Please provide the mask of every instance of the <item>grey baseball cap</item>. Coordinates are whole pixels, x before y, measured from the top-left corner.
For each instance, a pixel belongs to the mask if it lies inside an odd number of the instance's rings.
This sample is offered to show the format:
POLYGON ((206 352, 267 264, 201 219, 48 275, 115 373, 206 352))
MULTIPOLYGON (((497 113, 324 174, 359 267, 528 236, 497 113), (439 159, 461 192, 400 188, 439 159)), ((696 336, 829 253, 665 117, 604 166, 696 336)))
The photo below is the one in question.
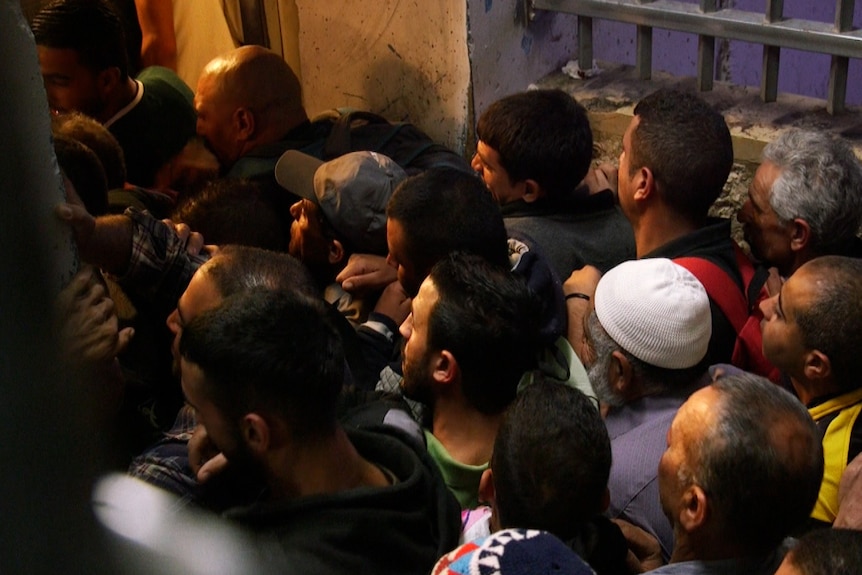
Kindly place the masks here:
POLYGON ((395 188, 408 174, 390 158, 382 154, 367 151, 353 152, 327 162, 295 150, 289 150, 280 157, 275 168, 276 180, 282 187, 299 196, 315 202, 334 231, 350 244, 357 251, 382 254, 387 253, 386 236, 386 206, 395 188))

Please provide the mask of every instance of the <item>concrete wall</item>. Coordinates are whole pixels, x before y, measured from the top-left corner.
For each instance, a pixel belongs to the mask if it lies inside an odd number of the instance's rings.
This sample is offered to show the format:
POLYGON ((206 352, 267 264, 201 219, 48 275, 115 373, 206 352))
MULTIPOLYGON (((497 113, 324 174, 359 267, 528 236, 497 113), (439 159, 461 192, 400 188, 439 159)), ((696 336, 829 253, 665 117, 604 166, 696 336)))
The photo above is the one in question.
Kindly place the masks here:
MULTIPOLYGON (((778 91, 825 99, 827 94, 830 62, 830 57, 826 55, 782 49, 778 91)), ((696 76, 697 36, 689 34, 653 29, 653 69, 669 72, 676 75, 696 76)), ((761 80, 762 46, 743 42, 731 41, 717 47, 719 79, 746 86, 759 86, 761 80)), ((594 55, 596 59, 633 65, 636 61, 635 26, 594 19, 594 55)), ((824 0, 784 0, 784 17, 830 22, 834 22, 836 2, 824 0)), ((862 105, 862 62, 851 59, 848 82, 847 105, 862 105)), ((765 10, 765 0, 722 0, 725 7, 761 13, 765 10)), ((862 2, 856 2, 854 16, 854 26, 858 27, 862 21, 862 2)), ((683 0, 697 5, 698 0, 683 0)))
POLYGON ((533 82, 564 65, 577 52, 577 18, 566 14, 538 13, 536 19, 524 27, 523 0, 469 0, 468 5, 470 32, 470 52, 475 110, 477 117, 492 102, 502 97, 525 89, 533 82))
POLYGON ((463 149, 467 134, 469 103, 470 71, 467 49, 467 15, 464 0, 442 0, 438 2, 423 0, 376 0, 371 10, 366 0, 340 0, 336 2, 322 2, 318 0, 296 0, 299 17, 299 46, 306 107, 312 115, 330 108, 344 106, 375 111, 392 120, 408 120, 420 126, 434 138, 456 149, 463 149))
POLYGON ((474 116, 500 97, 525 89, 532 83, 563 65, 577 49, 576 19, 570 15, 542 13, 525 28, 521 0, 444 0, 437 2, 422 0, 377 0, 374 11, 369 11, 367 1, 341 0, 336 5, 312 0, 296 0, 299 17, 299 45, 302 75, 307 107, 312 114, 334 107, 346 106, 375 111, 393 120, 409 120, 422 127, 433 137, 464 153, 472 153, 474 116))

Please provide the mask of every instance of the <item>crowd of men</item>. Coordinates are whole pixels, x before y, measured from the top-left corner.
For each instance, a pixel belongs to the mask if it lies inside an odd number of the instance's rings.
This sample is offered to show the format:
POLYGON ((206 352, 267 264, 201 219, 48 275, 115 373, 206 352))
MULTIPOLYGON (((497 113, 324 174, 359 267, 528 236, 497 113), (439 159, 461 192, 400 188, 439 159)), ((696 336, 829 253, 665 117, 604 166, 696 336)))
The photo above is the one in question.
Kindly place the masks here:
POLYGON ((166 68, 150 67, 130 77, 121 20, 106 0, 51 0, 32 22, 69 200, 56 212, 72 229, 85 267, 57 300, 63 362, 104 391, 100 414, 119 469, 248 532, 263 563, 299 573, 663 573, 734 574, 815 573, 828 555, 832 574, 859 564, 862 522, 862 384, 856 382, 862 338, 862 166, 845 140, 817 132, 786 130, 767 146, 739 214, 750 256, 732 240, 729 221, 709 216, 734 164, 731 135, 722 115, 693 93, 660 90, 639 101, 623 138, 619 166, 593 166, 593 136, 585 108, 560 90, 535 90, 504 97, 481 112, 473 160, 416 169, 369 148, 326 157, 337 121, 309 118, 297 76, 279 56, 259 46, 243 46, 209 62, 193 91, 166 68), (198 169, 190 159, 200 143, 211 152, 218 169, 198 169))

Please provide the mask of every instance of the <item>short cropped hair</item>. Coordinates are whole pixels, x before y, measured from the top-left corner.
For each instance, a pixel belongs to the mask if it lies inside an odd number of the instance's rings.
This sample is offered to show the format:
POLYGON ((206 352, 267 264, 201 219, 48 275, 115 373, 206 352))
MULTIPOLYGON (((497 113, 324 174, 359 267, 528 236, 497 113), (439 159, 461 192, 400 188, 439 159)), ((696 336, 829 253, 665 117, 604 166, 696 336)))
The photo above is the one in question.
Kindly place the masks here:
POLYGON ((239 292, 256 288, 264 288, 276 291, 295 291, 311 297, 319 296, 315 283, 307 269, 299 260, 285 253, 279 253, 249 246, 229 245, 222 247, 216 255, 206 264, 204 271, 214 283, 222 297, 228 297, 239 292))
POLYGON ((839 529, 824 528, 811 531, 800 538, 785 560, 790 562, 802 575, 856 575, 862 563, 862 532, 848 529, 839 529))
POLYGON ((558 89, 528 91, 505 97, 491 104, 478 120, 477 137, 499 154, 500 162, 512 182, 534 179, 551 198, 570 194, 588 173, 593 153, 593 137, 586 109, 570 95, 558 89))
POLYGON ((834 381, 844 389, 858 388, 862 383, 857 379, 862 365, 862 359, 859 354, 858 342, 862 340, 862 263, 859 259, 841 256, 823 256, 806 262, 806 270, 818 277, 817 294, 809 305, 800 307, 795 319, 801 330, 806 348, 819 350, 829 358, 834 381))
POLYGON ((731 136, 723 116, 695 94, 662 89, 640 100, 633 111, 640 121, 631 136, 630 175, 643 166, 651 170, 660 196, 667 205, 691 222, 699 224, 705 220, 709 209, 721 193, 733 165, 733 153, 731 136))
POLYGON ((429 276, 437 290, 438 298, 430 314, 428 326, 428 345, 430 349, 451 351, 457 362, 462 376, 462 390, 469 403, 484 414, 496 414, 503 411, 515 397, 519 382, 523 374, 536 366, 539 344, 540 301, 522 278, 510 272, 506 267, 491 263, 476 255, 458 252, 454 252, 444 257, 434 266, 429 276))
POLYGON ((691 473, 701 487, 707 492, 714 518, 722 527, 722 533, 753 554, 763 553, 774 548, 788 535, 807 521, 818 496, 824 469, 822 443, 815 424, 805 407, 788 392, 760 376, 745 374, 720 378, 711 385, 720 395, 715 425, 705 431, 700 441, 687 446, 688 461, 695 462, 691 473))
POLYGON ((432 168, 422 173, 406 178, 395 190, 387 206, 387 217, 396 220, 403 226, 406 244, 406 253, 412 265, 426 276, 434 264, 450 252, 458 250, 474 253, 495 264, 508 265, 507 234, 499 208, 483 183, 477 176, 451 168, 432 168))
POLYGON ((60 135, 75 139, 91 149, 96 154, 104 169, 107 180, 108 190, 122 189, 125 184, 126 178, 126 171, 123 150, 116 138, 104 125, 92 118, 80 112, 75 111, 52 116, 52 131, 55 136, 60 135))
POLYGON ((277 210, 275 200, 255 182, 242 179, 225 178, 211 181, 200 191, 184 200, 177 206, 172 219, 188 224, 190 228, 201 233, 207 243, 220 245, 227 244, 247 245, 277 251, 285 251, 288 236, 285 225, 277 210))
POLYGON ((129 77, 128 57, 124 30, 121 18, 108 0, 53 0, 42 8, 34 17, 31 27, 37 45, 58 49, 71 49, 77 52, 82 65, 96 72, 113 67, 118 67, 122 81, 129 77))
POLYGON ((557 382, 538 382, 526 388, 508 409, 495 441, 490 467, 493 473, 497 511, 501 528, 516 527, 546 530, 565 541, 574 539, 582 528, 594 515, 603 511, 602 505, 611 466, 611 444, 604 422, 592 401, 578 390, 557 382))
POLYGON ((339 334, 330 322, 323 302, 290 290, 284 291, 256 288, 226 297, 221 305, 196 317, 184 328, 179 349, 184 359, 200 367, 205 377, 207 394, 214 405, 228 417, 236 419, 247 413, 258 412, 273 414, 286 422, 294 436, 301 438, 328 437, 336 427, 336 403, 343 382, 344 356, 339 334))
POLYGON ((841 138, 820 132, 797 130, 788 130, 763 149, 763 159, 772 163, 781 170, 772 186, 769 203, 781 223, 785 225, 797 217, 807 222, 811 228, 812 236, 809 244, 814 253, 823 255, 840 252, 841 248, 854 239, 862 221, 862 167, 848 142, 841 138))

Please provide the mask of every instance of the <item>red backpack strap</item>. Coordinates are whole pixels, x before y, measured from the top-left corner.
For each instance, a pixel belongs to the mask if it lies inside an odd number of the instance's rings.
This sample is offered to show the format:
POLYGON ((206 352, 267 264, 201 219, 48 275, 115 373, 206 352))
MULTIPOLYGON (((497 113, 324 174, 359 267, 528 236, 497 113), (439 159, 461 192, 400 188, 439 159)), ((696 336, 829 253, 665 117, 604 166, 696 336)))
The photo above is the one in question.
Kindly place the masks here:
POLYGON ((733 244, 734 252, 738 269, 742 278, 743 285, 746 290, 754 279, 756 272, 756 270, 752 262, 739 245, 734 240, 733 244))
MULTIPOLYGON (((704 287, 710 299, 716 303, 733 327, 737 334, 741 331, 749 316, 748 304, 745 296, 736 283, 722 268, 710 261, 699 257, 674 258, 674 262, 690 271, 700 282, 704 287)), ((753 268, 749 261, 748 266, 753 277, 753 268)), ((746 255, 740 251, 743 257, 746 255)))

